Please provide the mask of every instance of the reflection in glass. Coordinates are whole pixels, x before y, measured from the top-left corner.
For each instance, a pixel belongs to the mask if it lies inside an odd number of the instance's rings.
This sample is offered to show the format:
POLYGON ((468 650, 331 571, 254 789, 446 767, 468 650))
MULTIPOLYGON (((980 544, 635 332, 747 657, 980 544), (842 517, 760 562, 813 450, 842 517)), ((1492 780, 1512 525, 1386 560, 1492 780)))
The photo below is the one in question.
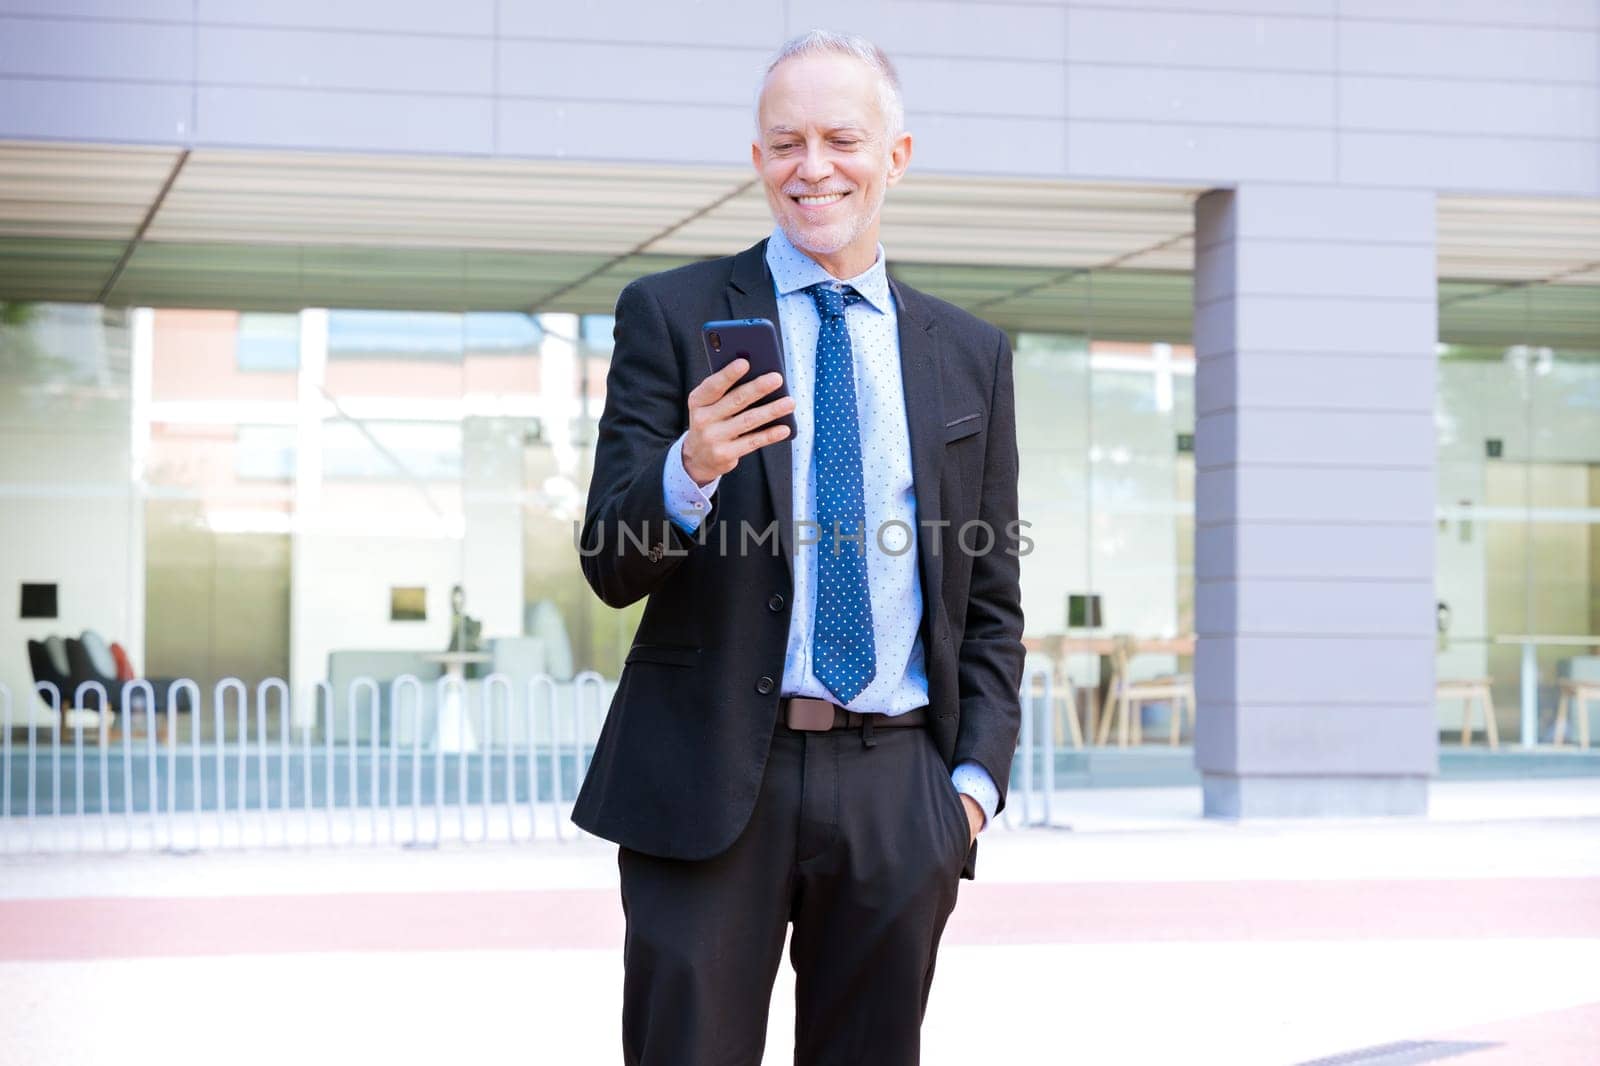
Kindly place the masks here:
POLYGON ((130 476, 135 459, 130 430, 133 402, 131 317, 128 312, 81 305, 0 304, 0 567, 5 639, 0 645, 0 680, 12 691, 16 716, 45 721, 45 707, 30 696, 34 681, 26 641, 77 637, 87 629, 125 648, 136 665, 144 667, 145 645, 142 613, 135 609, 133 592, 141 575, 139 501, 130 476), (23 594, 23 585, 53 591, 53 596, 23 594))
MULTIPOLYGON (((1099 341, 1081 335, 1022 333, 1015 343, 1015 385, 1020 456, 1019 509, 1036 547, 1022 562, 1022 591, 1027 635, 1048 648, 1050 639, 1130 636, 1136 641, 1189 636, 1193 629, 1193 453, 1182 441, 1194 434, 1193 350, 1167 341, 1099 341), (1096 596, 1098 618, 1071 617, 1071 603, 1096 596)), ((1078 651, 1062 656, 1057 680, 1085 689, 1078 706, 1100 707, 1109 664, 1102 654, 1078 651)), ((1174 654, 1135 654, 1128 667, 1131 680, 1181 673, 1189 664, 1174 654)))
MULTIPOLYGON (((1436 672, 1441 680, 1489 678, 1502 735, 1517 738, 1521 716, 1524 643, 1510 638, 1533 637, 1533 714, 1540 741, 1550 741, 1559 678, 1600 662, 1600 528, 1600 388, 1600 351, 1564 349, 1530 343, 1499 346, 1440 345, 1438 422, 1439 478, 1436 553, 1438 599, 1448 606, 1450 625, 1441 636, 1436 672)), ((1459 729, 1459 704, 1440 703, 1441 729, 1459 729)))

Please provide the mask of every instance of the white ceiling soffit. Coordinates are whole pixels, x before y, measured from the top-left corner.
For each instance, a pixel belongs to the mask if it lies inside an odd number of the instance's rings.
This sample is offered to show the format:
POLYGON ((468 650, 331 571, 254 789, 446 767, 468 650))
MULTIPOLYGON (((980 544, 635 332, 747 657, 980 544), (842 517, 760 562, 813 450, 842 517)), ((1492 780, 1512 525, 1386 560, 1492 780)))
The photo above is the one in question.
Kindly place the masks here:
POLYGON ((1441 196, 1438 201, 1438 275, 1442 278, 1550 282, 1560 284, 1600 285, 1600 199, 1554 198, 1494 198, 1441 196))
POLYGON ((155 200, 179 153, 171 150, 110 147, 73 147, 50 145, 0 144, 0 235, 70 239, 96 239, 131 240, 155 200))
MULTIPOLYGON (((618 166, 595 164, 201 150, 193 153, 144 238, 149 241, 431 247, 619 254, 631 250, 690 256, 721 254, 770 228, 763 193, 744 169, 618 166)), ((886 236, 902 261, 1097 267, 1131 255, 1121 266, 1144 269, 1188 269, 1193 190, 1077 185, 1041 181, 947 178, 912 173, 891 195, 885 209, 886 236)), ((179 155, 174 149, 11 143, 0 145, 0 236, 131 239, 179 155)), ((1600 200, 1443 196, 1438 215, 1440 277, 1545 280, 1594 270, 1600 244, 1600 200)))
POLYGON ((741 179, 724 171, 689 168, 633 168, 485 160, 430 160, 196 151, 170 193, 145 239, 153 241, 390 246, 496 250, 576 251, 591 254, 622 254, 738 188, 741 179))
MULTIPOLYGON (((335 245, 620 254, 636 251, 683 256, 720 255, 763 237, 771 225, 762 190, 748 170, 724 168, 655 168, 592 164, 198 150, 192 153, 143 237, 148 242, 335 245)), ((1190 228, 1193 191, 929 177, 912 173, 889 197, 884 232, 898 259, 924 262, 1097 267, 1122 258, 1152 256, 1140 266, 1188 270, 1190 259, 1179 246, 1190 228)), ((58 145, 0 145, 0 236, 131 238, 177 159, 177 151, 58 145)))
MULTIPOLYGON (((574 310, 608 310, 621 284, 641 272, 742 247, 771 229, 762 189, 742 168, 659 168, 577 163, 195 150, 152 216, 151 212, 181 155, 174 149, 0 143, 0 299, 95 300, 149 216, 150 224, 119 277, 111 301, 272 308, 323 302, 342 306, 527 307, 559 305, 574 310)), ((1039 328, 1080 320, 1080 270, 1124 275, 1130 285, 1126 300, 1102 285, 1094 301, 1096 327, 1110 329, 1117 314, 1131 331, 1144 322, 1187 323, 1193 201, 1199 190, 944 177, 913 173, 888 197, 883 238, 901 275, 1006 324, 1039 328)), ((1600 280, 1600 201, 1490 198, 1439 198, 1439 276, 1469 284, 1442 290, 1442 320, 1501 320, 1530 282, 1555 298, 1564 334, 1585 337, 1600 280)))

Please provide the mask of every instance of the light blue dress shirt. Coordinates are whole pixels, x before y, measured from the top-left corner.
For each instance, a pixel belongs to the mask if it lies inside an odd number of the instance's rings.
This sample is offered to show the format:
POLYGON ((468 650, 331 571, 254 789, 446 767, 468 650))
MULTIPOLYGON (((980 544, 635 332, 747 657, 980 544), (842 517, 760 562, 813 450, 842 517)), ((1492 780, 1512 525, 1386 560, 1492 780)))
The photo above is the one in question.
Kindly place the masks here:
MULTIPOLYGON (((786 380, 798 429, 790 450, 796 550, 793 591, 782 694, 835 700, 811 670, 817 567, 816 527, 797 524, 816 521, 812 420, 816 349, 821 320, 806 288, 819 282, 853 287, 863 298, 844 313, 856 369, 856 396, 861 433, 869 586, 878 669, 875 678, 847 706, 856 712, 895 715, 927 704, 928 682, 919 628, 924 604, 917 569, 915 500, 895 309, 880 244, 873 267, 843 283, 791 244, 780 229, 773 230, 765 256, 774 281, 786 363, 786 380)), ((684 471, 681 436, 666 458, 662 488, 668 512, 681 529, 692 534, 709 511, 720 478, 702 488, 684 471)), ((957 790, 972 796, 984 810, 986 826, 998 807, 998 789, 983 766, 968 759, 957 766, 951 776, 957 790)))

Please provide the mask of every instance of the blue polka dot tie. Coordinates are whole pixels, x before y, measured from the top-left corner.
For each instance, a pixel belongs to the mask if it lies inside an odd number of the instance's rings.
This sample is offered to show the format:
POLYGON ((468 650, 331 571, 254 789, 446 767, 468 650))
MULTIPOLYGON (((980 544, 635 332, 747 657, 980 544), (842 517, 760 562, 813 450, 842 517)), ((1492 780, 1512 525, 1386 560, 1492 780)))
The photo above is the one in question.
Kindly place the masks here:
POLYGON ((845 321, 845 308, 863 299, 854 289, 821 283, 808 288, 820 316, 813 415, 813 453, 817 519, 819 526, 817 588, 813 633, 813 674, 844 705, 861 693, 876 675, 876 656, 867 568, 868 533, 865 528, 862 460, 851 344, 845 321))

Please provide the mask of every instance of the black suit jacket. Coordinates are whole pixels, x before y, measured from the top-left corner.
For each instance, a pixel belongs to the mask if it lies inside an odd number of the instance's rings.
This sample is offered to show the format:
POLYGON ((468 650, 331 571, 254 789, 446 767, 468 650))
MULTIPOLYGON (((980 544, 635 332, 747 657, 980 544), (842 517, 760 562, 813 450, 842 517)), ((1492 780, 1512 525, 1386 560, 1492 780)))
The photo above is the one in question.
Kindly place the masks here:
MULTIPOLYGON (((738 254, 642 278, 625 287, 617 303, 615 341, 581 541, 582 569, 601 600, 616 608, 649 597, 573 812, 573 821, 587 831, 647 854, 684 859, 710 858, 729 847, 749 822, 776 724, 792 600, 792 509, 789 441, 759 449, 721 479, 711 510, 693 537, 671 524, 663 496, 663 465, 671 445, 687 428, 687 395, 709 372, 699 330, 706 320, 760 317, 779 322, 764 241, 738 254), (760 544, 753 539, 775 527, 778 535, 760 544)), ((990 773, 1005 798, 1020 722, 1018 691, 1023 660, 1017 533, 1017 470, 1011 352, 1005 333, 957 308, 893 281, 918 518, 917 545, 924 608, 921 629, 929 686, 930 729, 947 767, 972 758, 990 773), (985 522, 996 540, 988 553, 962 550, 956 532, 974 520, 985 522)), ((967 549, 985 546, 976 526, 964 538, 967 549)), ((961 875, 974 877, 975 843, 961 875)))

